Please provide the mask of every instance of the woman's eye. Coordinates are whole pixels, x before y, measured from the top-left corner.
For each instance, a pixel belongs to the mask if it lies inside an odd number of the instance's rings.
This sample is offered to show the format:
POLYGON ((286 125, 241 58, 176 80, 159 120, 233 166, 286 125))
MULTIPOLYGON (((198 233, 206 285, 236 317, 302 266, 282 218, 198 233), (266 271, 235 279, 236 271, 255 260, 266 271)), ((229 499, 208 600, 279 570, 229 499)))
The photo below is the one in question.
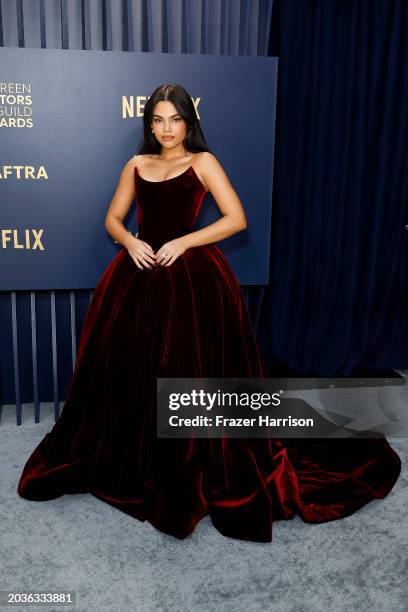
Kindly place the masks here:
MULTIPOLYGON (((154 123, 158 123, 161 122, 161 119, 157 118, 154 118, 154 123)), ((178 117, 173 119, 174 121, 179 122, 182 120, 181 117, 178 117)))

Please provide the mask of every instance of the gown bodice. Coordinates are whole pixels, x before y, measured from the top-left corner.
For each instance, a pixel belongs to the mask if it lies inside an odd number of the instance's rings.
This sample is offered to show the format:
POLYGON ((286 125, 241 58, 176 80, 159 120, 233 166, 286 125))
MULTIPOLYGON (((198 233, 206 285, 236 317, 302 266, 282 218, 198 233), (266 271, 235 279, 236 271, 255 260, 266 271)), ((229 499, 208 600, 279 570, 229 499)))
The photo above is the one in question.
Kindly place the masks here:
POLYGON ((140 176, 136 165, 134 169, 134 173, 137 209, 138 238, 147 241, 155 251, 164 243, 190 232, 199 212, 204 198, 207 193, 191 164, 184 172, 174 177, 160 181, 149 181, 140 176))

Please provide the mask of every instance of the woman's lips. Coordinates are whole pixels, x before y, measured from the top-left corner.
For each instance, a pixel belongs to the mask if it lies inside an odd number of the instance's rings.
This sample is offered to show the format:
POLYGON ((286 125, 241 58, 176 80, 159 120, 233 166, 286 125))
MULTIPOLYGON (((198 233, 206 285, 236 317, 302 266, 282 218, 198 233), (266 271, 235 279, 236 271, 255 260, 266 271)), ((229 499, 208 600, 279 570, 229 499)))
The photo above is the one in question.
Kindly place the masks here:
POLYGON ((163 136, 162 138, 165 140, 171 140, 175 137, 171 136, 163 136))

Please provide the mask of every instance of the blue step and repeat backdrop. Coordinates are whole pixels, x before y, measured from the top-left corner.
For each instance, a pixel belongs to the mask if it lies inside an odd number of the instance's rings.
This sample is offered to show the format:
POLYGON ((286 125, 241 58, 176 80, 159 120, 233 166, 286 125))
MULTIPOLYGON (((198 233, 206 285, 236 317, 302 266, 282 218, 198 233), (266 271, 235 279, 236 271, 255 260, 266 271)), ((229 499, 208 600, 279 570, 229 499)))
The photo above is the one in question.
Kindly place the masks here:
MULTIPOLYGON (((120 171, 128 159, 137 153, 143 134, 143 109, 148 97, 159 84, 176 82, 182 84, 191 95, 209 147, 222 164, 244 206, 248 221, 248 229, 218 243, 242 285, 268 284, 278 59, 273 57, 239 57, 183 54, 140 53, 12 48, 2 48, 1 53, 0 84, 0 221, 1 241, 0 290, 90 289, 95 287, 103 271, 120 249, 104 228, 104 219, 118 182, 120 171)), ((221 214, 211 195, 207 194, 193 230, 217 220, 221 214)), ((135 234, 137 230, 136 199, 125 221, 127 228, 135 234)))

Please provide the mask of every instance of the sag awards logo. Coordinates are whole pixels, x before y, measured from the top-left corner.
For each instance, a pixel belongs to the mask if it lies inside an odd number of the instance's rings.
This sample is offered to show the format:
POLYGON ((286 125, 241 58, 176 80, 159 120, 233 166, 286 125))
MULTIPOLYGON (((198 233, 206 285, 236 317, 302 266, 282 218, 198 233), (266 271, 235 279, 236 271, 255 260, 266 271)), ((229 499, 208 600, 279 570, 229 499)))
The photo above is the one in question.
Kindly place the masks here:
MULTIPOLYGON (((122 95, 122 118, 127 118, 142 117, 144 109, 145 102, 149 99, 149 96, 126 96, 122 95)), ((196 98, 191 98, 195 108, 198 120, 200 117, 198 111, 198 106, 202 98, 198 97, 196 98)))
POLYGON ((29 128, 33 127, 32 110, 31 84, 19 83, 8 83, 0 82, 0 128, 29 128))

